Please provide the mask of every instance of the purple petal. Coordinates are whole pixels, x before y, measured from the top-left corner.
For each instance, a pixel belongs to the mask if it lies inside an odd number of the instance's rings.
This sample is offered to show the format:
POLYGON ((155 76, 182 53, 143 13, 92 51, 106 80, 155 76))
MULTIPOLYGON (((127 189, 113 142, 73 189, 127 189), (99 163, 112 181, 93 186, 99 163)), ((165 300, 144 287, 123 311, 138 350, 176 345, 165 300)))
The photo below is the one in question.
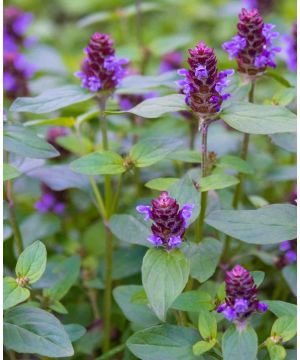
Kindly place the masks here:
POLYGON ((147 240, 153 245, 157 247, 161 246, 163 245, 163 241, 157 236, 153 234, 149 235, 151 236, 148 236, 147 240))
POLYGON ((170 238, 168 242, 168 246, 171 248, 177 248, 182 242, 182 240, 180 236, 174 236, 170 237, 170 238))
POLYGON ((151 211, 151 207, 149 206, 144 205, 140 205, 136 207, 136 209, 139 213, 144 214, 145 214, 144 220, 146 221, 150 218, 151 218, 152 213, 151 211))

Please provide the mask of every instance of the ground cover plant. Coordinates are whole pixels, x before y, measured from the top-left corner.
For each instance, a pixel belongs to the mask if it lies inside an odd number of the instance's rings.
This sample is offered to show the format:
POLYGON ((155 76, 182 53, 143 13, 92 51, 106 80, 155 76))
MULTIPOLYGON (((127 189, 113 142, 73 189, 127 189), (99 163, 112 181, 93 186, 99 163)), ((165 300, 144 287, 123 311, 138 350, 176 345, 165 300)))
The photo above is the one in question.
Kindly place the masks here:
POLYGON ((4 96, 3 123, 4 155, 3 175, 4 185, 3 225, 4 235, 3 322, 5 359, 71 359, 214 360, 291 360, 296 359, 296 262, 297 258, 296 225, 297 196, 296 181, 296 77, 297 51, 296 3, 292 1, 243 0, 137 1, 65 0, 43 1, 5 0, 3 35, 4 39, 3 70, 4 96))

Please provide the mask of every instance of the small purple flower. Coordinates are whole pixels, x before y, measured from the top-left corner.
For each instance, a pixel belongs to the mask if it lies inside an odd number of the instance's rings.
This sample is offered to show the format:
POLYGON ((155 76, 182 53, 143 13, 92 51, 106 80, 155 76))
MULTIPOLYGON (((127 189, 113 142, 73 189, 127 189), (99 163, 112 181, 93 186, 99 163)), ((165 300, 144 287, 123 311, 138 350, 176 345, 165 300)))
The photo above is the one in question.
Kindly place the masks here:
POLYGON ((264 73, 267 67, 276 67, 275 58, 277 53, 281 51, 281 48, 273 44, 274 40, 279 37, 279 33, 274 30, 274 24, 264 24, 263 19, 256 7, 249 10, 243 9, 239 15, 239 21, 237 25, 238 34, 234 36, 231 40, 223 44, 223 48, 229 55, 229 59, 236 58, 238 66, 238 71, 250 77, 255 77, 264 73))
POLYGON ((164 73, 170 71, 179 69, 182 65, 184 57, 181 51, 174 51, 174 52, 170 52, 166 54, 162 57, 162 60, 160 66, 160 73, 164 73))
POLYGON ((276 260, 276 265, 280 268, 282 268, 297 261, 297 240, 295 239, 296 240, 284 241, 279 245, 280 252, 281 251, 282 252, 278 257, 276 260))
POLYGON ((283 241, 279 246, 280 250, 282 251, 286 251, 291 249, 291 245, 290 241, 283 241))
POLYGON ((35 209, 40 213, 44 213, 53 212, 58 215, 61 215, 65 213, 65 208, 66 192, 64 191, 54 191, 44 184, 43 183, 41 188, 42 192, 42 195, 40 199, 34 204, 35 209))
POLYGON ((84 51, 86 57, 82 64, 81 71, 76 72, 74 75, 80 78, 82 86, 93 92, 97 92, 101 90, 108 91, 113 91, 119 84, 125 73, 124 65, 128 62, 126 59, 115 57, 115 50, 113 47, 113 42, 107 34, 95 33, 90 39, 88 46, 84 51))
POLYGON ((289 264, 293 263, 297 261, 297 253, 295 252, 296 251, 291 250, 287 251, 285 255, 286 259, 289 264))
POLYGON ((236 265, 232 270, 227 272, 225 280, 226 288, 226 298, 224 303, 219 305, 216 311, 225 315, 223 316, 230 321, 234 321, 240 329, 244 324, 246 319, 256 311, 263 312, 267 310, 267 305, 261 302, 257 298, 257 289, 252 276, 249 272, 240 265, 236 265))
POLYGON ((25 46, 26 44, 26 40, 25 33, 32 22, 33 18, 32 13, 25 13, 21 10, 12 6, 4 8, 4 25, 3 29, 4 39, 4 53, 13 51, 18 51, 20 47, 25 46))
POLYGON ((187 105, 190 106, 193 111, 197 113, 203 118, 208 117, 212 117, 220 111, 222 102, 228 98, 230 94, 222 94, 223 90, 229 85, 229 81, 227 77, 233 74, 233 70, 227 70, 218 72, 217 67, 217 60, 213 49, 207 47, 204 42, 200 42, 194 49, 189 49, 190 57, 187 59, 190 66, 190 70, 184 69, 178 70, 178 74, 183 76, 186 78, 177 82, 180 92, 186 95, 185 100, 187 105))
POLYGON ((140 213, 145 215, 145 220, 151 219, 153 223, 151 227, 152 233, 148 238, 148 241, 155 246, 162 246, 169 251, 180 246, 182 242, 187 226, 188 226, 187 221, 191 218, 192 214, 193 204, 186 204, 180 209, 178 204, 175 199, 170 198, 168 192, 163 191, 158 198, 151 201, 151 206, 141 205, 137 206, 136 210, 140 213))

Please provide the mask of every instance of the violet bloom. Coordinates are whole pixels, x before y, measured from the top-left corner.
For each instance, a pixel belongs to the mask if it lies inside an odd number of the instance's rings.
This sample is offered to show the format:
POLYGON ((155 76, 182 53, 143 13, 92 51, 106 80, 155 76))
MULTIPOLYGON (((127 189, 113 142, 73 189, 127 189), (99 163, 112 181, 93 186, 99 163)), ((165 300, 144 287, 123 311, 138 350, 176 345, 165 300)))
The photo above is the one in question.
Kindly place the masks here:
POLYGON ((273 41, 280 36, 278 32, 273 31, 275 26, 271 24, 264 24, 263 19, 256 8, 249 11, 243 8, 239 16, 239 21, 237 26, 238 32, 231 40, 223 44, 223 48, 229 55, 230 59, 235 58, 237 62, 239 72, 248 76, 249 77, 255 77, 264 73, 268 67, 276 67, 275 60, 276 54, 281 51, 281 47, 274 46, 273 41))
POLYGON ((217 312, 221 313, 222 312, 225 318, 236 323, 239 329, 241 329, 245 326, 246 319, 256 311, 263 312, 267 311, 267 305, 264 303, 259 301, 257 297, 257 289, 252 276, 249 272, 240 265, 236 265, 231 271, 226 272, 225 285, 226 283, 226 298, 225 303, 221 304, 217 309, 217 312))
POLYGON ((148 241, 153 245, 157 247, 161 246, 169 251, 180 246, 183 240, 186 229, 188 226, 188 220, 192 215, 193 204, 186 204, 180 209, 178 204, 174 198, 169 197, 169 193, 165 191, 160 194, 159 198, 151 200, 151 206, 141 205, 137 206, 137 211, 145 215, 144 220, 152 219, 153 223, 151 227, 152 233, 148 238, 148 241))
POLYGON ((164 73, 169 71, 181 69, 184 57, 183 53, 180 51, 172 51, 174 52, 165 53, 167 54, 163 55, 160 65, 160 73, 164 73))
POLYGON ((194 112, 198 113, 202 118, 209 117, 211 118, 219 112, 221 108, 222 102, 230 97, 230 93, 223 92, 229 84, 229 76, 233 75, 234 70, 217 71, 217 60, 213 49, 207 47, 205 43, 202 41, 193 49, 188 49, 190 56, 188 60, 191 69, 182 69, 178 71, 179 74, 185 76, 185 79, 178 82, 182 93, 186 94, 186 102, 194 112))
POLYGON ((32 21, 33 17, 31 13, 25 13, 21 10, 15 7, 12 6, 4 8, 4 23, 3 32, 4 48, 4 52, 18 51, 19 47, 24 46, 28 43, 28 39, 24 35, 32 21))
POLYGON ((276 263, 277 267, 281 269, 282 268, 288 265, 295 263, 297 260, 297 240, 295 239, 293 240, 287 241, 283 241, 279 246, 280 252, 281 252, 279 256, 276 261, 276 263))
POLYGON ((35 209, 40 213, 45 213, 52 212, 58 215, 62 215, 66 212, 65 211, 66 191, 54 191, 44 184, 42 184, 42 195, 40 199, 34 204, 35 209))
POLYGON ((23 55, 17 52, 8 52, 4 54, 3 79, 5 96, 9 99, 13 100, 18 97, 23 96, 29 96, 28 81, 33 75, 35 70, 34 66, 28 63, 23 55))
POLYGON ((81 67, 81 71, 75 73, 75 76, 80 77, 82 86, 93 92, 97 92, 101 90, 112 92, 119 84, 125 73, 124 65, 128 62, 126 59, 120 58, 120 59, 115 56, 115 50, 113 46, 113 42, 110 38, 108 34, 95 33, 91 37, 87 48, 85 49, 86 57, 83 62, 81 67))
POLYGON ((295 22, 292 27, 292 30, 291 35, 283 37, 287 45, 286 51, 286 62, 288 67, 290 71, 296 72, 297 70, 297 23, 295 22))

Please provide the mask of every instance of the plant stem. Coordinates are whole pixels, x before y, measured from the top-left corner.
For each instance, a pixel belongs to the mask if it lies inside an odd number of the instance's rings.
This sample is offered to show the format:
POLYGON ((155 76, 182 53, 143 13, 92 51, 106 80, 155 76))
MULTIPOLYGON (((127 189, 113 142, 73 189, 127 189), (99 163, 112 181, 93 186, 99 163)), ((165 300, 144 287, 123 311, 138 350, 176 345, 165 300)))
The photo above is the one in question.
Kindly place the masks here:
POLYGON ((101 357, 96 358, 96 360, 105 360, 110 358, 114 355, 124 350, 126 346, 126 344, 122 344, 118 346, 117 346, 109 351, 100 356, 101 357))
MULTIPOLYGON (((200 213, 196 226, 196 242, 200 242, 203 237, 203 233, 204 221, 206 211, 207 199, 207 192, 201 192, 201 186, 200 188, 200 199, 201 197, 200 204, 200 213)), ((206 176, 207 176, 207 139, 208 127, 209 123, 206 119, 205 121, 202 120, 201 126, 200 130, 202 134, 201 150, 202 164, 201 168, 202 170, 202 178, 206 176)))
POLYGON ((103 348, 103 352, 107 352, 109 350, 110 346, 111 321, 111 303, 112 281, 112 263, 113 245, 113 241, 112 243, 113 238, 112 234, 109 228, 105 225, 106 231, 106 256, 105 279, 104 303, 103 320, 104 318, 104 331, 103 348))
MULTIPOLYGON (((110 347, 111 319, 111 303, 112 281, 112 270, 113 240, 113 236, 108 226, 108 221, 112 213, 113 204, 112 191, 112 187, 111 178, 109 174, 104 177, 105 195, 105 201, 106 217, 104 218, 104 222, 106 233, 105 275, 104 303, 104 309, 103 313, 104 327, 103 352, 107 352, 110 347)), ((102 142, 103 150, 105 151, 109 150, 109 146, 107 132, 107 121, 105 113, 106 102, 107 98, 105 96, 99 99, 100 113, 100 118, 102 137, 102 142)))
MULTIPOLYGON (((239 208, 238 207, 239 202, 242 195, 243 187, 244 174, 239 172, 238 176, 239 182, 236 187, 233 199, 232 206, 235 209, 239 208)), ((246 133, 244 135, 242 146, 241 154, 240 156, 242 160, 246 160, 248 155, 248 151, 250 139, 250 134, 246 133)), ((225 262, 228 257, 231 243, 232 239, 229 235, 226 235, 225 239, 225 243, 223 253, 223 257, 222 257, 225 262)), ((254 102, 255 80, 251 80, 251 86, 250 90, 248 94, 248 100, 251 104, 252 103, 254 102)))
POLYGON ((15 213, 13 196, 12 191, 12 183, 9 179, 6 182, 6 198, 8 202, 9 216, 9 220, 13 231, 15 242, 18 257, 20 255, 24 249, 23 244, 22 237, 15 213))
POLYGON ((98 206, 99 206, 100 214, 105 220, 106 216, 107 218, 106 211, 103 200, 102 196, 95 181, 94 177, 90 176, 89 178, 94 194, 95 195, 98 206))

